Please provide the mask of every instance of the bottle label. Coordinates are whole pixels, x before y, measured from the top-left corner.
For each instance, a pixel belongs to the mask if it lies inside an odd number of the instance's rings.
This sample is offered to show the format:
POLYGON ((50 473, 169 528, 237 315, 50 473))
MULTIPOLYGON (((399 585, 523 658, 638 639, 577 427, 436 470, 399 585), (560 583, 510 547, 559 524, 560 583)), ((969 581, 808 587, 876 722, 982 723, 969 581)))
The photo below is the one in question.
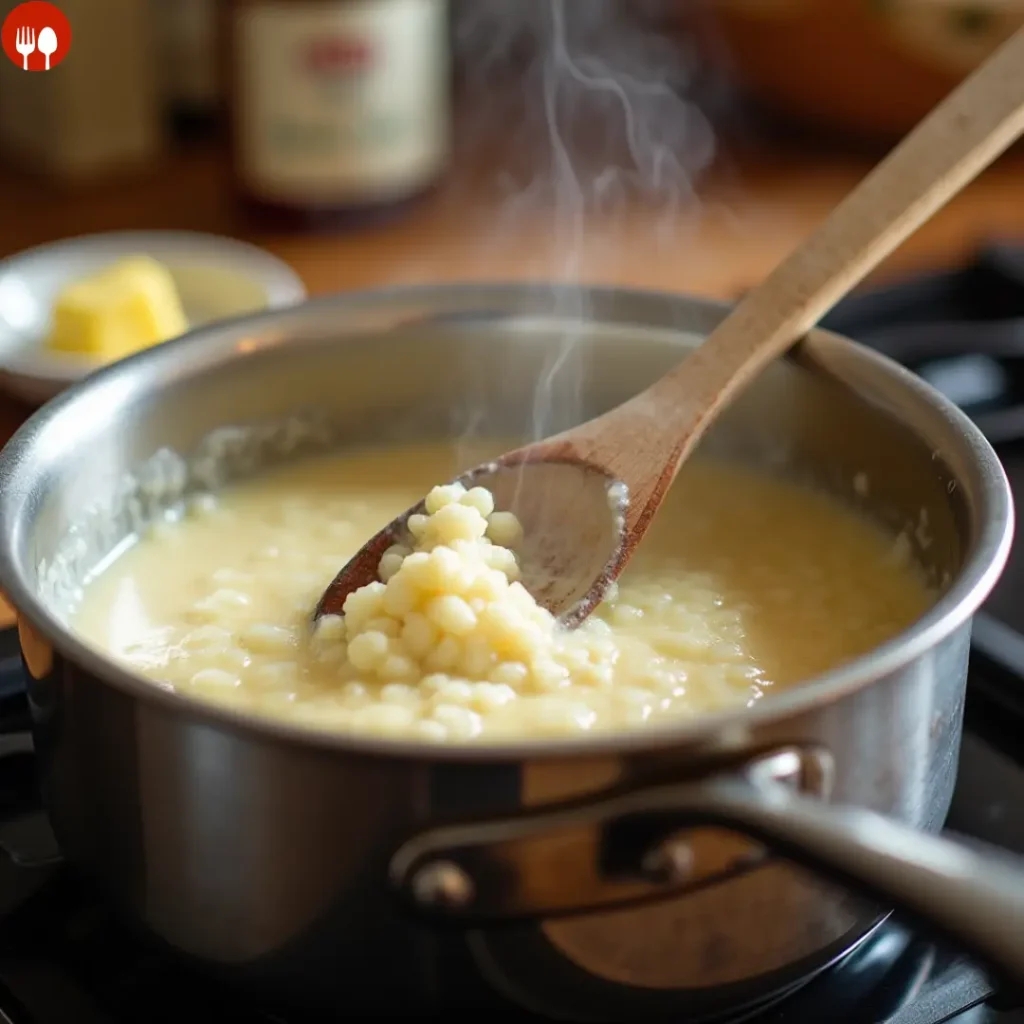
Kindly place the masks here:
POLYGON ((290 205, 352 205, 401 197, 432 181, 448 156, 450 124, 446 0, 341 0, 335 3, 291 1, 241 5, 236 26, 237 124, 240 173, 247 191, 258 199, 290 205))

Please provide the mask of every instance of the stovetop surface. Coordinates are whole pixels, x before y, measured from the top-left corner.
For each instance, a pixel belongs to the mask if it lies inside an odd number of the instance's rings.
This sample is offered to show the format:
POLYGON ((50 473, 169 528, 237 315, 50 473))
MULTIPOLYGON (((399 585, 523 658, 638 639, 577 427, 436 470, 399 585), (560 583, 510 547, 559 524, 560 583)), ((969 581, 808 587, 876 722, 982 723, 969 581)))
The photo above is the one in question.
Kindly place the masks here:
MULTIPOLYGON (((246 1005, 219 986, 196 975, 131 932, 64 867, 30 871, 0 860, 0 1024, 169 1024, 204 1016, 226 1024, 315 1024, 305 1019, 246 1005)), ((1021 508, 1024 503, 1024 251, 998 246, 985 250, 969 267, 948 274, 926 275, 850 299, 826 319, 825 325, 887 352, 935 384, 968 411, 998 448, 1021 508)), ((890 919, 857 949, 782 1002, 745 1021, 756 1024, 1024 1024, 1024 1003, 994 991, 986 976, 967 959, 890 919)), ((1016 546, 1007 572, 976 623, 959 778, 948 823, 951 833, 1024 854, 1024 543, 1016 546)), ((31 789, 31 756, 5 757, 0 769, 0 820, 24 832, 40 825, 39 813, 25 801, 31 789)), ((13 707, 13 648, 0 637, 0 719, 13 707)))

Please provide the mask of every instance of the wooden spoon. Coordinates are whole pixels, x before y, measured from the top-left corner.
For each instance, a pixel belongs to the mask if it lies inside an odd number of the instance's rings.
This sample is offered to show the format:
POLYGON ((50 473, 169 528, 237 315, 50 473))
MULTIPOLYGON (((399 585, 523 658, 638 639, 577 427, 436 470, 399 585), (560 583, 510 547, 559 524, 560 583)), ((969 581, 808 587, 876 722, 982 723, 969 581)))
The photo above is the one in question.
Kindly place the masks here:
MULTIPOLYGON (((885 257, 1024 132, 1024 28, 999 49, 916 128, 758 288, 748 293, 704 343, 652 386, 611 411, 549 439, 514 450, 459 477, 466 486, 485 486, 494 493, 497 508, 513 510, 523 524, 524 540, 518 551, 523 585, 568 627, 578 624, 596 607, 641 540, 679 469, 719 413, 773 359, 797 342, 823 315, 885 257)), ((341 614, 346 595, 375 578, 382 551, 405 536, 408 515, 423 511, 421 503, 392 522, 353 558, 326 589, 315 614, 341 614)))

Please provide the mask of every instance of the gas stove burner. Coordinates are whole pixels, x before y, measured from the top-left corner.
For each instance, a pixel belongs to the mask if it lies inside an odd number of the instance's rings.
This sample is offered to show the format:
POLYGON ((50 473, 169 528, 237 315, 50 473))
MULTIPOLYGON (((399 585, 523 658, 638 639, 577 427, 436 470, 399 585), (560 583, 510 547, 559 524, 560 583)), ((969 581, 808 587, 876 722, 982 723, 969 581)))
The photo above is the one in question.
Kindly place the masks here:
MULTIPOLYGON (((0 1024, 175 1024, 202 1015, 224 1024, 327 1024, 304 1016, 245 1003, 222 984, 197 973, 129 930, 67 867, 27 873, 0 861, 0 1024)), ((849 298, 833 311, 823 325, 879 349, 926 378, 971 415, 999 450, 1021 508, 1024 495, 1024 250, 993 244, 960 271, 921 275, 849 298)), ((852 949, 839 951, 832 965, 791 985, 774 999, 704 1024, 1024 1024, 1024 1007, 994 992, 988 979, 968 961, 889 918, 852 949)), ((947 827, 960 836, 1024 854, 1024 752, 1019 741, 1024 722, 1024 547, 1017 546, 1001 583, 976 619, 959 776, 947 827)), ((503 1002, 475 972, 464 946, 451 962, 459 993, 440 992, 438 1003, 451 1011, 424 1013, 422 1019, 456 1019, 470 1002, 475 1013, 494 1011, 511 1021, 539 1020, 503 1002)), ((22 830, 43 822, 34 801, 31 756, 27 753, 0 762, 0 819, 22 830)), ((15 635, 0 632, 0 719, 7 732, 27 724, 15 635)), ((335 1017, 373 1016, 362 1007, 340 1007, 335 1017)))

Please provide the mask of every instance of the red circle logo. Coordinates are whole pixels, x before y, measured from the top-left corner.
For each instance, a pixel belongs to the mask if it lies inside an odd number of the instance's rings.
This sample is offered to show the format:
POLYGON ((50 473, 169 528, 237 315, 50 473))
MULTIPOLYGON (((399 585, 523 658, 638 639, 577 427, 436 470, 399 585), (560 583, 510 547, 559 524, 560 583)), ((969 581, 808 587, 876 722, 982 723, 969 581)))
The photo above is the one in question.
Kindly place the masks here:
POLYGON ((5 54, 18 68, 28 71, 48 71, 62 63, 70 48, 72 33, 67 17, 57 6, 44 0, 29 0, 14 7, 4 20, 0 36, 5 54))

